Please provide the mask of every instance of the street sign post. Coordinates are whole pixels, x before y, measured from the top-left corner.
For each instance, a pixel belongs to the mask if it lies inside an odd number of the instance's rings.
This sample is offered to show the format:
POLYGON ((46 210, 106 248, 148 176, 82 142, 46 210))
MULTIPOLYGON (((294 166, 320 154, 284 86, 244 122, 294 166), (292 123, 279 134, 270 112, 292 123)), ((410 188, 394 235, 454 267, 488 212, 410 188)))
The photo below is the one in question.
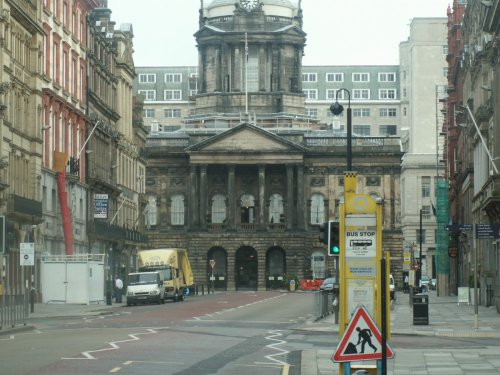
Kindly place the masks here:
MULTIPOLYGON (((382 253, 382 202, 375 201, 370 195, 357 193, 356 178, 356 172, 346 172, 344 176, 344 203, 340 204, 340 258, 340 291, 339 304, 340 308, 339 331, 339 337, 343 336, 348 329, 348 325, 362 306, 367 315, 373 317, 374 327, 382 327, 383 319, 386 328, 387 326, 385 341, 390 340, 390 314, 382 315, 382 304, 389 305, 389 272, 387 272, 386 293, 381 292, 382 286, 380 282, 382 253)), ((339 374, 344 375, 346 367, 341 365, 339 374)), ((350 356, 346 363, 354 359, 350 356)), ((384 311, 390 311, 386 307, 384 311)))
MULTIPOLYGON (((377 360, 382 359, 382 337, 381 332, 364 306, 360 306, 356 311, 341 339, 332 358, 333 362, 349 362, 354 361, 377 360)), ((391 358, 395 355, 389 345, 387 345, 386 352, 387 358, 391 358)))
POLYGON ((34 266, 34 243, 30 242, 28 243, 21 243, 20 246, 20 266, 34 266))

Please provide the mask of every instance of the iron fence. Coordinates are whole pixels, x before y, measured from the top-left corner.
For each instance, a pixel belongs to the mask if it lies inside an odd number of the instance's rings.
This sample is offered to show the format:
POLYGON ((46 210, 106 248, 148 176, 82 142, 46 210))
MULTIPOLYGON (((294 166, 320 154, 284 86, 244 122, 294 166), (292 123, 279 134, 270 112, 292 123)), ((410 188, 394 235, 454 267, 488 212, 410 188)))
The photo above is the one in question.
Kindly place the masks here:
POLYGON ((17 325, 26 325, 29 312, 29 294, 4 294, 0 296, 0 329, 3 329, 5 327, 9 327, 13 328, 17 325))

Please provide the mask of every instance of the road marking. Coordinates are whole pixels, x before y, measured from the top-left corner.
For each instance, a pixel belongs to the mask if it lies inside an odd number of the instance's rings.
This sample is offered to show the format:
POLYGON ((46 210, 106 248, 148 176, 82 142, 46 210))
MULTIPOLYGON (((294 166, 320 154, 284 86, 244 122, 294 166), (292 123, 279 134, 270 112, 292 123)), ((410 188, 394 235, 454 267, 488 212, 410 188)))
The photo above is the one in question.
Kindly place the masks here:
POLYGON ((273 357, 289 354, 290 352, 284 349, 277 347, 279 345, 285 344, 286 342, 285 340, 277 339, 277 337, 283 336, 280 330, 275 330, 277 331, 272 331, 268 332, 272 335, 264 337, 268 340, 276 341, 275 342, 265 346, 271 349, 278 351, 278 353, 272 354, 265 356, 265 358, 272 362, 271 363, 267 362, 253 362, 259 364, 270 364, 277 363, 284 366, 289 365, 289 364, 273 357))
MULTIPOLYGON (((240 309, 255 305, 255 304, 264 302, 278 298, 280 298, 287 295, 288 294, 283 293, 283 294, 257 301, 243 305, 226 309, 221 310, 208 314, 201 316, 192 317, 191 320, 200 320, 204 318, 205 317, 213 317, 214 315, 218 315, 238 309, 240 309)), ((184 320, 187 321, 191 321, 189 320, 184 320)))
POLYGON ((97 358, 90 353, 97 353, 112 350, 116 350, 120 348, 120 346, 116 344, 135 341, 142 340, 137 336, 159 333, 152 329, 147 329, 148 332, 138 333, 128 335, 131 339, 117 341, 109 342, 110 347, 96 350, 82 352, 83 357, 64 358, 60 358, 63 360, 84 359, 96 360, 97 358))
POLYGON ((145 361, 135 360, 131 360, 123 363, 125 365, 130 365, 136 363, 159 364, 184 364, 184 362, 172 361, 145 361))
POLYGON ((208 323, 219 322, 230 322, 247 323, 251 323, 272 324, 290 324, 290 321, 258 321, 252 320, 230 319, 217 319, 203 320, 202 318, 196 317, 192 319, 187 319, 183 321, 188 322, 192 322, 192 321, 208 323))

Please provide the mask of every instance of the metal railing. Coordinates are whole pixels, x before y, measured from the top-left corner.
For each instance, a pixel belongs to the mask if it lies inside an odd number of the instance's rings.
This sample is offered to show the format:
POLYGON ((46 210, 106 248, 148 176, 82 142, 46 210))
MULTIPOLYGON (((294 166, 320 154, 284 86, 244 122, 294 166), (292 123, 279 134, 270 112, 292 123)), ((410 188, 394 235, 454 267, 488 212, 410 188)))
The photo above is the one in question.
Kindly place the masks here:
POLYGON ((336 295, 330 290, 328 291, 319 291, 315 292, 315 315, 317 319, 319 319, 333 313, 335 309, 334 302, 336 295))
POLYGON ((29 296, 26 292, 26 294, 6 294, 0 295, 0 330, 5 327, 9 327, 13 328, 17 325, 26 325, 29 312, 29 296))

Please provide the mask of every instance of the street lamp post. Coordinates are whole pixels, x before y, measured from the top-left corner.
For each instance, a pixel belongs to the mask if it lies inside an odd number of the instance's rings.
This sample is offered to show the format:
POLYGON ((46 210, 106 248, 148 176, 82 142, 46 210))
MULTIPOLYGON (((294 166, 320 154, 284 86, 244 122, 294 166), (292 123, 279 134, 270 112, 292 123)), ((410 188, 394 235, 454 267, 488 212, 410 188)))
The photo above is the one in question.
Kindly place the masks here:
POLYGON ((344 88, 342 88, 336 91, 335 103, 330 106, 330 110, 334 116, 340 115, 343 112, 344 108, 338 101, 338 96, 339 92, 343 91, 347 93, 348 98, 347 119, 347 171, 352 171, 352 115, 350 101, 350 91, 344 88))
POLYGON ((422 244, 423 240, 422 215, 422 208, 420 208, 420 213, 419 211, 420 216, 419 225, 419 266, 417 274, 417 284, 420 288, 421 286, 422 266, 422 244))

